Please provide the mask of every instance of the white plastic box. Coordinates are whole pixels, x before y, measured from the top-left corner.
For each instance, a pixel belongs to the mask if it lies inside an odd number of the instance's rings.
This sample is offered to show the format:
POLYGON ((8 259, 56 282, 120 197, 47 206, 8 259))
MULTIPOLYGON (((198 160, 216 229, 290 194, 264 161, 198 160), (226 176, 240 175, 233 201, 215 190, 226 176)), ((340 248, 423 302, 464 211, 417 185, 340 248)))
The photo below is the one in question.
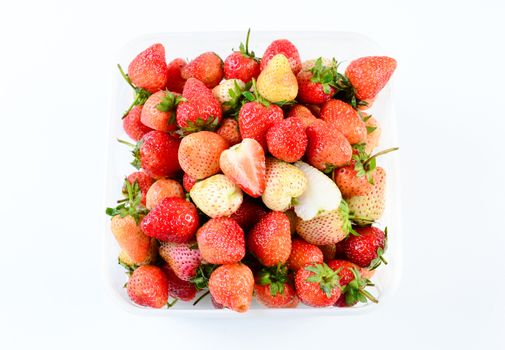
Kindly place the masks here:
MULTIPOLYGON (((379 299, 379 304, 359 304, 350 308, 309 308, 300 303, 296 309, 267 309, 253 300, 251 308, 245 315, 347 315, 363 313, 381 306, 386 298, 395 290, 400 278, 402 263, 402 239, 398 168, 396 164, 397 156, 393 153, 380 158, 377 165, 384 167, 387 173, 387 201, 385 213, 379 224, 382 228, 387 225, 389 233, 388 248, 385 255, 389 265, 381 265, 372 279, 376 287, 369 290, 379 299)), ((363 35, 347 32, 256 32, 252 31, 248 48, 260 57, 271 41, 282 38, 290 39, 299 50, 302 61, 322 56, 336 59, 341 62, 340 71, 343 72, 348 63, 355 58, 371 55, 388 55, 376 43, 363 35)), ((191 59, 206 51, 215 51, 223 59, 231 53, 232 48, 238 49, 240 42, 245 42, 246 30, 242 32, 218 32, 164 33, 147 35, 133 40, 118 53, 117 62, 126 70, 129 63, 137 54, 154 43, 159 42, 165 46, 167 62, 177 57, 191 59)), ((136 170, 129 164, 132 158, 129 148, 117 142, 117 138, 129 140, 122 128, 122 115, 132 101, 132 90, 117 71, 113 87, 109 125, 109 141, 107 179, 105 195, 105 206, 115 206, 115 201, 121 197, 121 189, 125 176, 136 170)), ((119 248, 110 230, 110 218, 106 216, 104 228, 104 269, 113 297, 132 312, 141 314, 174 316, 175 315, 239 315, 227 309, 218 310, 214 309, 208 296, 195 306, 190 302, 178 301, 175 306, 169 309, 155 309, 140 307, 129 300, 124 285, 127 279, 124 268, 117 264, 119 248)), ((391 81, 380 94, 369 112, 380 121, 382 129, 381 143, 377 150, 397 146, 396 122, 392 104, 391 81)), ((111 65, 110 70, 117 70, 115 66, 111 65)))

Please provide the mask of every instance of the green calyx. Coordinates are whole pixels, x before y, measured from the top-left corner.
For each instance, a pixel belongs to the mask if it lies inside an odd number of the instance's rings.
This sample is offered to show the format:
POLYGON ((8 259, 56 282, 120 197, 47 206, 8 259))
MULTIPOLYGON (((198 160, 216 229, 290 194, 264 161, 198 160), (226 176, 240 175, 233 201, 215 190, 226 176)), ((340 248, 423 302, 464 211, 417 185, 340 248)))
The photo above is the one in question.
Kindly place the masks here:
POLYGON ((356 171, 357 177, 361 177, 366 176, 369 183, 374 185, 373 175, 376 168, 376 158, 382 155, 395 151, 399 149, 398 147, 390 148, 377 153, 373 155, 368 154, 365 152, 366 144, 363 143, 352 146, 357 151, 353 154, 352 158, 355 162, 354 170, 356 171))
POLYGON ((337 75, 339 74, 337 71, 338 65, 337 61, 333 58, 330 66, 323 65, 321 56, 315 62, 313 67, 309 70, 312 74, 311 82, 316 83, 321 83, 322 87, 325 94, 331 94, 331 87, 338 89, 338 86, 336 82, 337 75))
POLYGON ((365 303, 369 300, 374 303, 378 303, 378 300, 370 293, 364 288, 375 285, 368 279, 363 278, 358 270, 354 267, 350 268, 350 269, 354 276, 354 279, 350 282, 342 289, 342 293, 345 297, 345 301, 347 305, 351 306, 359 302, 365 303))
POLYGON ((347 203, 344 199, 342 199, 339 206, 338 210, 342 221, 342 231, 348 235, 351 234, 356 236, 360 236, 359 235, 354 229, 352 220, 354 217, 350 211, 350 210, 347 203))
POLYGON ((214 270, 218 267, 218 265, 210 264, 201 264, 198 268, 197 272, 195 277, 190 280, 191 283, 193 283, 198 291, 209 288, 208 287, 208 283, 210 276, 214 270))
POLYGON ((256 83, 256 79, 252 78, 252 92, 248 90, 244 91, 242 94, 245 98, 245 99, 244 103, 251 102, 258 102, 268 108, 270 106, 270 102, 261 96, 257 90, 256 83))
POLYGON ((248 82, 243 89, 238 83, 234 79, 234 86, 227 91, 230 97, 230 100, 223 103, 224 106, 228 107, 225 113, 226 115, 236 117, 237 119, 240 109, 245 102, 245 96, 242 94, 247 91, 251 88, 252 82, 248 82))
POLYGON ((255 57, 255 53, 253 51, 249 52, 249 47, 250 30, 251 32, 250 27, 247 32, 245 45, 242 43, 241 42, 239 48, 240 52, 244 57, 253 59, 258 62, 258 58, 255 57))
POLYGON ((181 138, 189 134, 196 132, 205 130, 210 131, 214 131, 219 123, 219 118, 210 115, 207 119, 205 119, 199 117, 194 121, 187 121, 186 124, 188 125, 176 131, 175 134, 179 135, 181 138))
POLYGON ((133 144, 124 140, 118 139, 117 140, 117 141, 132 148, 131 152, 134 158, 132 162, 130 164, 137 169, 141 169, 141 163, 140 150, 142 146, 143 142, 143 140, 138 141, 136 144, 133 144))
POLYGON ((257 279, 258 283, 263 286, 266 285, 270 285, 270 292, 271 296, 275 296, 278 294, 283 295, 284 293, 285 284, 288 283, 288 279, 287 266, 282 264, 277 264, 279 265, 270 268, 264 267, 259 273, 257 279))
POLYGON ((125 180, 124 187, 126 191, 126 200, 118 200, 119 205, 114 208, 106 208, 106 214, 113 217, 119 214, 121 218, 128 216, 132 216, 137 224, 139 224, 141 218, 149 212, 141 203, 142 195, 138 182, 136 180, 132 185, 126 178, 125 180))
POLYGON ((127 264, 126 262, 122 261, 120 257, 118 257, 118 264, 125 268, 126 272, 127 275, 130 276, 132 275, 135 269, 139 267, 139 266, 135 264, 131 265, 127 264))
POLYGON ((124 119, 134 106, 141 105, 143 105, 151 94, 150 92, 142 88, 138 87, 135 86, 131 81, 131 80, 128 75, 123 71, 122 67, 118 64, 118 67, 122 76, 126 82, 130 85, 135 92, 134 100, 133 101, 129 107, 124 113, 122 117, 122 119, 124 119))
POLYGON ((187 101, 186 99, 181 96, 176 95, 169 91, 166 92, 162 99, 160 103, 156 105, 156 109, 162 112, 170 112, 170 117, 168 121, 168 125, 175 125, 176 121, 176 108, 179 103, 187 101))
POLYGON ((388 235, 388 230, 387 226, 384 230, 385 238, 384 248, 380 247, 378 247, 376 254, 376 258, 372 260, 368 268, 370 270, 374 270, 378 267, 383 263, 386 265, 388 264, 387 260, 383 257, 383 255, 387 249, 388 235))
POLYGON ((305 267, 304 269, 313 273, 313 274, 306 279, 307 282, 318 283, 321 289, 325 294, 330 299, 332 292, 335 288, 340 288, 339 281, 339 277, 337 272, 332 269, 325 263, 320 264, 315 264, 305 267))

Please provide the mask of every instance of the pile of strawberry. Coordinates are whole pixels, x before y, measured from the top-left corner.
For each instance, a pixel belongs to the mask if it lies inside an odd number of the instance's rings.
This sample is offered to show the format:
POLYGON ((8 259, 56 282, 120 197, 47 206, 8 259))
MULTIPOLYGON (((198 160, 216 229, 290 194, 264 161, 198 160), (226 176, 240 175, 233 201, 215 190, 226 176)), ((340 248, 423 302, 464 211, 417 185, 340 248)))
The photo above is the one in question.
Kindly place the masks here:
POLYGON ((366 289, 375 270, 383 259, 388 234, 375 224, 384 212, 386 172, 376 165, 376 157, 394 148, 371 155, 372 150, 378 145, 381 131, 378 121, 363 111, 369 108, 396 68, 396 61, 388 57, 363 57, 349 63, 344 73, 340 73, 335 59, 320 58, 302 62, 297 48, 288 40, 274 40, 260 59, 248 49, 249 33, 246 42, 222 61, 215 52, 206 52, 188 62, 178 58, 166 64, 164 45, 156 43, 139 54, 129 65, 127 74, 119 67, 123 76, 135 93, 133 102, 123 117, 124 130, 137 144, 130 144, 134 158, 132 164, 139 170, 126 177, 123 189, 124 198, 118 201, 118 206, 105 211, 112 217, 111 229, 121 249, 119 261, 128 271, 127 292, 132 301, 139 305, 160 308, 179 300, 196 302, 209 293, 215 307, 244 312, 249 308, 254 294, 259 302, 270 308, 295 308, 299 302, 313 307, 352 306, 359 302, 378 301, 366 289))

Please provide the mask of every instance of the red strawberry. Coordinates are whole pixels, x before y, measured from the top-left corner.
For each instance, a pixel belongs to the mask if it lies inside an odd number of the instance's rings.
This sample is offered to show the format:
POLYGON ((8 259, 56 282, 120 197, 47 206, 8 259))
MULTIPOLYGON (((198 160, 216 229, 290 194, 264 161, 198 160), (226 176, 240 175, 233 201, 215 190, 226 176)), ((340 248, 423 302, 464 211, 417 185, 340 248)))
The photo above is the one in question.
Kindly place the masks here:
POLYGON ((262 304, 269 308, 295 308, 298 304, 298 298, 294 289, 289 283, 284 283, 282 287, 282 292, 272 293, 270 285, 264 285, 256 284, 254 289, 257 300, 262 304))
POLYGON ((230 118, 225 118, 222 123, 220 127, 217 129, 216 133, 222 136, 228 143, 231 146, 241 142, 242 138, 240 134, 238 122, 234 119, 230 118))
POLYGON ((324 261, 326 262, 330 260, 335 259, 337 250, 336 248, 336 244, 325 244, 327 245, 322 245, 318 246, 322 252, 324 257, 324 261))
POLYGON ((245 197, 241 205, 236 212, 231 215, 230 218, 234 219, 245 232, 248 232, 262 217, 266 215, 268 211, 262 204, 257 202, 249 197, 245 197))
POLYGON ((183 178, 183 185, 184 189, 186 192, 190 192, 194 184, 195 184, 197 180, 188 175, 189 174, 184 173, 183 178))
POLYGON ((271 126, 268 130, 266 137, 269 152, 275 157, 289 163, 299 160, 303 157, 308 143, 307 137, 303 123, 298 118, 287 118, 271 126))
POLYGON ((220 218, 212 218, 199 229, 197 233, 197 242, 202 256, 205 261, 212 264, 229 264, 238 262, 245 256, 245 244, 244 233, 236 221, 230 218, 222 217, 220 218))
POLYGON ((350 144, 355 144, 363 142, 366 140, 367 132, 366 125, 356 111, 352 107, 352 106, 342 101, 333 99, 325 103, 322 108, 320 114, 320 118, 324 120, 341 132, 346 137, 350 144))
POLYGON ((297 272, 295 278, 295 284, 297 295, 304 304, 315 307, 324 307, 334 305, 341 293, 338 274, 324 263, 312 263, 300 268, 297 272))
POLYGON ((292 247, 290 255, 288 261, 288 266, 291 270, 296 271, 302 267, 308 264, 313 263, 323 263, 323 254, 321 250, 318 246, 311 244, 299 238, 294 238, 292 241, 292 247))
POLYGON ((302 105, 297 104, 292 107, 287 115, 288 118, 295 118, 301 121, 305 128, 305 129, 309 126, 311 126, 315 121, 316 123, 317 119, 308 108, 302 105))
POLYGON ((317 104, 321 104, 329 100, 335 93, 335 88, 331 86, 327 85, 326 87, 318 81, 313 81, 316 79, 311 71, 302 71, 297 75, 298 87, 298 94, 297 99, 302 102, 306 103, 317 104), (327 89, 325 92, 325 88, 327 89))
MULTIPOLYGON (((146 195, 149 189, 153 183, 155 181, 149 175, 142 171, 132 173, 127 177, 126 181, 128 181, 132 186, 136 180, 138 184, 142 195, 141 203, 144 205, 146 204, 146 195)), ((126 188, 123 188, 123 192, 126 193, 126 188)))
POLYGON ((151 239, 142 232, 134 217, 129 215, 122 217, 119 215, 112 216, 111 225, 111 230, 123 252, 125 252, 135 264, 139 264, 146 260, 149 257, 151 245, 151 239))
POLYGON ((153 129, 165 132, 170 132, 177 129, 175 112, 177 104, 181 101, 181 97, 169 91, 158 91, 150 96, 145 103, 142 109, 141 122, 145 125, 153 129))
POLYGON ((218 173, 220 170, 220 154, 227 149, 229 145, 225 139, 216 133, 208 131, 200 131, 188 135, 183 138, 179 147, 178 156, 179 164, 186 174, 195 179, 203 179, 218 173))
POLYGON ((348 260, 361 267, 368 267, 372 270, 379 266, 381 262, 386 262, 382 256, 385 250, 387 236, 385 232, 376 227, 369 226, 355 229, 359 236, 354 235, 350 235, 347 239, 342 242, 344 253, 348 260))
POLYGON ((246 193, 253 197, 260 197, 265 189, 265 180, 266 172, 264 151, 259 143, 253 139, 246 138, 240 143, 229 148, 221 153, 219 162, 220 167, 224 174, 239 186, 246 193))
POLYGON ((127 285, 127 292, 131 300, 136 304, 156 308, 160 308, 166 305, 168 301, 168 280, 164 272, 159 267, 151 265, 144 265, 135 269, 130 278, 127 285))
POLYGON ((165 57, 165 50, 162 44, 157 43, 148 48, 135 57, 128 67, 128 76, 132 83, 136 86, 144 89, 151 93, 154 93, 164 88, 167 82, 168 72, 165 57))
POLYGON ((267 48, 262 58, 260 69, 264 70, 267 64, 275 55, 279 54, 283 54, 289 61, 292 70, 294 74, 298 74, 302 66, 298 50, 289 40, 284 39, 280 39, 272 42, 267 48))
POLYGON ((193 237, 197 230, 199 225, 199 219, 196 207, 191 203, 179 197, 170 197, 162 200, 149 214, 145 216, 141 223, 141 227, 144 233, 149 236, 162 241, 168 241, 178 243, 188 242, 193 237))
POLYGON ((184 198, 185 196, 184 190, 178 181, 171 179, 164 179, 162 178, 153 183, 147 192, 146 197, 146 208, 151 210, 165 198, 170 197, 175 197, 184 198))
POLYGON ((189 78, 184 85, 183 96, 186 100, 180 103, 178 106, 176 114, 177 125, 187 133, 198 131, 204 129, 213 129, 218 125, 221 119, 222 113, 221 105, 210 90, 200 81, 193 78, 189 78))
POLYGON ((151 128, 145 125, 141 121, 141 116, 143 105, 138 105, 133 107, 123 119, 123 128, 128 136, 135 141, 139 141, 144 135, 152 130, 151 128))
POLYGON ((168 281, 168 293, 171 297, 185 301, 189 301, 193 300, 196 295, 197 290, 194 284, 188 281, 185 281, 179 278, 166 262, 161 267, 167 277, 168 281))
POLYGON ((398 63, 392 58, 384 56, 370 56, 360 58, 351 62, 347 68, 345 73, 355 90, 356 97, 361 100, 369 100, 374 98, 387 83, 395 70, 398 63))
POLYGON ((352 154, 352 150, 351 146, 344 135, 327 123, 321 120, 319 120, 306 129, 308 140, 306 155, 308 163, 320 170, 328 172, 335 168, 348 164, 351 160, 352 154))
POLYGON ((177 276, 179 278, 185 281, 189 281, 195 277, 198 269, 202 263, 202 258, 199 250, 194 247, 195 243, 185 243, 181 244, 165 242, 162 241, 159 252, 161 257, 166 261, 177 276))
POLYGON ((133 165, 138 168, 142 167, 147 174, 153 178, 170 177, 174 177, 180 170, 179 163, 177 157, 180 141, 177 139, 161 131, 154 130, 146 134, 137 144, 137 145, 133 151, 135 158, 132 164, 133 165))
POLYGON ((260 72, 260 66, 257 59, 255 57, 254 52, 249 52, 248 46, 250 33, 250 30, 248 30, 246 40, 246 44, 240 43, 240 51, 236 51, 231 54, 225 59, 224 64, 224 74, 226 79, 239 79, 244 82, 250 82, 253 78, 257 78, 260 72))
POLYGON ((360 301, 366 303, 367 299, 375 303, 378 302, 376 298, 372 296, 369 292, 365 290, 365 287, 373 285, 368 279, 362 277, 360 273, 360 269, 357 265, 345 260, 332 260, 328 262, 328 266, 336 272, 340 278, 339 282, 342 288, 342 294, 336 302, 336 306, 341 307, 345 307, 354 305, 360 301))
POLYGON ((230 264, 222 265, 212 272, 209 281, 209 290, 212 296, 217 303, 238 312, 246 312, 249 308, 252 298, 254 286, 254 278, 252 272, 248 266, 241 263, 230 264))
POLYGON ((220 57, 215 52, 206 52, 197 57, 181 69, 181 75, 183 79, 195 78, 204 83, 206 87, 211 89, 220 83, 223 77, 223 63, 220 57))
POLYGON ((263 217, 251 230, 249 233, 247 242, 250 252, 255 255, 264 266, 273 266, 284 263, 288 260, 291 250, 291 240, 290 223, 288 217, 283 212, 270 212, 263 217))
POLYGON ((182 93, 184 85, 186 81, 181 75, 181 71, 183 67, 187 64, 186 61, 181 58, 177 58, 169 62, 167 66, 168 73, 167 74, 168 78, 167 79, 167 83, 164 89, 178 93, 182 93))
POLYGON ((263 149, 267 150, 266 137, 266 132, 272 125, 282 120, 284 117, 282 109, 276 105, 271 105, 267 107, 257 101, 244 104, 240 110, 238 118, 240 133, 243 139, 248 138, 252 138, 259 142, 263 149))

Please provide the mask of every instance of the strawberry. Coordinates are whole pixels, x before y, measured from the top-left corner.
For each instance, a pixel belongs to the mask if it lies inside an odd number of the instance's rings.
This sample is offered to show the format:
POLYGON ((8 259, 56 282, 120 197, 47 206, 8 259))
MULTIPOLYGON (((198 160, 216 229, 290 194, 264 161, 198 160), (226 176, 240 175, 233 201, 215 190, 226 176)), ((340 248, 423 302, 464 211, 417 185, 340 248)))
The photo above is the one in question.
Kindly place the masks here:
POLYGON ((215 174, 220 171, 219 161, 221 153, 228 148, 228 143, 224 138, 216 133, 208 131, 200 131, 188 135, 183 138, 180 145, 178 153, 178 159, 182 169, 191 177, 198 180, 206 178, 215 174))
POLYGON ((326 122, 321 120, 319 120, 309 127, 306 130, 308 138, 308 144, 306 154, 307 162, 311 165, 322 171, 329 172, 335 168, 348 164, 351 160, 352 156, 352 148, 345 136, 326 122))
POLYGON ((149 256, 151 244, 151 239, 143 233, 133 217, 129 215, 122 217, 119 215, 112 216, 111 225, 111 230, 116 240, 121 248, 134 263, 138 265, 146 260, 149 256))
POLYGON ((202 262, 202 258, 200 252, 196 247, 194 249, 195 243, 185 243, 181 244, 165 242, 161 242, 159 253, 163 260, 167 262, 177 277, 185 281, 189 281, 197 275, 197 271, 202 262))
POLYGON ((295 118, 302 122, 303 125, 305 129, 309 126, 311 126, 315 121, 316 123, 317 119, 311 112, 308 108, 302 105, 297 104, 292 107, 287 115, 288 119, 291 118, 295 118))
POLYGON ((330 67, 335 63, 334 59, 332 59, 324 57, 318 57, 320 58, 306 60, 302 62, 302 71, 309 71, 315 67, 317 61, 321 61, 321 65, 324 67, 330 67))
POLYGON ((266 136, 267 130, 274 124, 284 119, 283 110, 278 105, 268 105, 268 107, 261 103, 256 101, 245 103, 241 108, 238 117, 239 127, 240 133, 243 139, 248 138, 256 139, 265 151, 267 149, 266 136))
POLYGON ((165 57, 165 50, 162 44, 157 43, 143 51, 135 57, 128 67, 128 76, 131 81, 131 83, 137 87, 144 89, 151 93, 154 93, 164 88, 166 85, 168 77, 168 72, 165 57))
POLYGON ((296 198, 303 194, 307 187, 307 179, 301 170, 292 165, 273 158, 266 158, 266 184, 262 199, 265 205, 270 209, 276 211, 285 211, 290 208, 293 204, 296 204, 296 198))
POLYGON ((288 59, 283 54, 279 54, 272 57, 266 66, 261 72, 257 80, 257 89, 259 94, 267 100, 271 102, 282 102, 291 101, 295 99, 298 93, 298 83, 296 78, 291 69, 288 59))
POLYGON ((176 106, 183 100, 180 96, 168 91, 158 91, 150 96, 146 101, 142 109, 141 122, 145 125, 153 129, 165 132, 175 131, 177 129, 176 120, 176 112, 175 114, 176 106))
POLYGON ((310 220, 305 221, 299 218, 298 219, 296 230, 300 237, 310 243, 317 245, 333 244, 343 240, 352 230, 350 220, 349 209, 343 200, 338 209, 326 213, 318 216, 310 220))
POLYGON ((123 119, 123 128, 128 136, 135 141, 139 141, 144 135, 152 130, 151 128, 145 125, 141 121, 141 115, 143 106, 138 105, 133 107, 123 119))
POLYGON ((302 158, 306 149, 308 141, 303 123, 298 118, 287 118, 271 126, 268 130, 266 137, 269 152, 275 157, 289 163, 294 162, 302 158))
POLYGON ((170 266, 166 262, 161 267, 167 277, 168 283, 168 293, 171 297, 185 301, 190 301, 194 299, 196 295, 197 290, 194 284, 188 281, 184 281, 178 277, 170 266))
POLYGON ((339 282, 342 288, 342 293, 336 303, 336 306, 345 307, 354 305, 359 301, 365 303, 369 300, 375 303, 378 302, 376 298, 364 289, 368 286, 374 285, 367 279, 362 277, 360 273, 360 269, 357 265, 345 260, 332 260, 328 262, 328 266, 336 272, 340 278, 339 282))
POLYGON ((397 62, 392 58, 384 56, 370 56, 360 58, 351 62, 347 68, 345 74, 355 90, 356 97, 361 100, 367 100, 375 98, 382 88, 386 85, 397 66, 397 62))
POLYGON ((324 257, 324 261, 326 262, 328 261, 336 258, 336 244, 329 244, 325 245, 320 245, 318 246, 322 252, 324 257))
POLYGON ((350 144, 356 144, 365 141, 367 133, 366 125, 358 114, 351 105, 339 100, 332 99, 325 103, 322 108, 319 117, 329 123, 330 125, 338 130, 346 137, 350 144))
POLYGON ((230 215, 230 218, 234 219, 245 232, 248 232, 253 226, 256 223, 268 212, 266 208, 261 204, 257 202, 249 197, 245 197, 240 207, 234 213, 230 215))
POLYGON ((254 279, 252 271, 250 270, 248 266, 240 263, 222 265, 212 272, 209 281, 209 290, 212 296, 217 303, 238 312, 246 312, 249 308, 252 298, 254 286, 254 279))
POLYGON ((245 84, 243 81, 236 79, 231 79, 227 80, 224 80, 218 85, 212 89, 213 94, 218 101, 221 105, 223 112, 229 115, 236 115, 236 114, 240 108, 242 99, 242 94, 245 90, 245 84))
POLYGON ((181 170, 177 159, 177 155, 180 142, 179 140, 161 131, 153 130, 145 135, 136 145, 133 145, 123 141, 119 141, 133 147, 134 147, 132 152, 134 156, 134 160, 131 164, 138 169, 142 168, 148 175, 154 178, 169 177, 173 177, 181 170))
POLYGON ((371 189, 366 194, 353 196, 346 199, 349 206, 349 210, 355 215, 354 222, 358 225, 363 226, 380 219, 384 211, 385 207, 386 174, 383 168, 377 166, 373 179, 374 183, 371 189))
POLYGON ((336 272, 334 271, 324 263, 312 263, 306 265, 298 270, 295 277, 295 284, 297 295, 304 304, 315 307, 324 307, 334 305, 341 293, 339 282, 339 278, 336 272))
POLYGON ((294 74, 298 74, 301 69, 301 62, 298 50, 289 40, 284 39, 280 39, 272 42, 267 48, 262 58, 261 63, 260 69, 263 71, 271 59, 278 54, 283 54, 288 60, 291 68, 294 74))
POLYGON ((324 258, 321 249, 317 246, 309 243, 299 238, 294 238, 292 241, 292 247, 290 255, 287 263, 289 268, 290 269, 296 272, 299 269, 308 264, 313 263, 322 263, 324 258))
POLYGON ((239 262, 245 255, 245 245, 244 232, 234 219, 223 217, 221 218, 214 218, 205 223, 197 232, 197 242, 202 256, 205 261, 212 264, 229 264, 239 262))
POLYGON ((186 134, 204 129, 213 129, 219 124, 222 115, 222 111, 220 103, 214 96, 211 90, 204 85, 201 81, 190 77, 185 83, 182 96, 186 101, 179 103, 176 113, 177 124, 186 134))
POLYGON ((241 142, 242 138, 240 134, 238 122, 234 119, 230 118, 225 118, 222 122, 220 127, 217 129, 216 133, 222 136, 228 143, 231 146, 235 145, 241 142))
POLYGON ((285 214, 280 212, 270 212, 263 217, 250 231, 247 240, 247 244, 250 252, 258 258, 262 265, 267 266, 273 266, 285 263, 289 257, 291 250, 291 239, 290 224, 289 220, 285 214))
MULTIPOLYGON (((146 196, 149 189, 153 183, 155 181, 149 175, 142 171, 132 172, 128 177, 124 180, 128 182, 133 186, 135 182, 137 182, 142 196, 141 201, 141 202, 144 206, 146 203, 146 196)), ((127 194, 126 183, 123 189, 123 193, 127 194)))
POLYGON ((186 81, 181 75, 181 71, 183 67, 187 65, 186 61, 181 58, 176 58, 167 64, 167 77, 168 75, 167 82, 165 88, 166 90, 175 92, 176 93, 182 93, 184 85, 186 81))
POLYGON ((257 59, 253 51, 249 52, 248 43, 249 45, 250 28, 247 33, 245 46, 243 43, 240 44, 239 51, 235 51, 226 58, 224 62, 224 74, 226 79, 239 79, 244 82, 248 82, 255 78, 257 78, 260 72, 260 66, 257 59))
POLYGON ((264 152, 261 146, 256 140, 247 138, 240 143, 229 148, 221 153, 219 163, 221 169, 225 175, 238 185, 246 193, 253 197, 257 197, 261 196, 265 188, 265 179, 266 173, 264 152))
POLYGON ((386 248, 387 230, 383 231, 376 227, 368 226, 369 227, 356 228, 356 232, 360 235, 350 235, 346 240, 342 242, 344 253, 348 260, 361 267, 365 267, 373 270, 379 266, 382 262, 387 263, 382 256, 386 248))
POLYGON ((195 183, 190 192, 190 197, 201 211, 211 218, 223 216, 228 216, 234 213, 241 206, 243 199, 243 194, 239 187, 230 179, 224 175, 218 174, 196 183, 195 183))
POLYGON ((197 180, 188 175, 189 174, 184 173, 183 178, 183 185, 184 189, 186 192, 190 192, 197 180))
POLYGON ((258 301, 262 304, 270 308, 293 308, 297 306, 298 302, 298 297, 288 278, 287 269, 285 265, 279 265, 269 268, 263 268, 256 277, 256 281, 254 289, 258 301))
POLYGON ((165 198, 170 197, 175 197, 184 198, 185 196, 184 191, 181 185, 177 181, 170 179, 158 179, 155 183, 150 186, 147 192, 146 197, 146 205, 147 209, 152 209, 160 202, 165 198))
POLYGON ((317 169, 303 162, 300 161, 293 164, 302 171, 307 179, 307 186, 302 195, 297 198, 297 202, 294 207, 294 210, 297 216, 304 220, 309 220, 328 211, 336 210, 339 206, 342 198, 340 191, 336 184, 327 176, 317 169))
POLYGON ((195 234, 199 224, 199 220, 198 213, 195 206, 191 203, 179 197, 169 197, 164 199, 145 216, 141 223, 142 231, 147 235, 162 241, 166 241, 178 243, 188 242, 195 234))
POLYGON ((382 131, 379 122, 372 116, 365 113, 361 112, 362 117, 365 123, 367 130, 367 135, 365 139, 365 143, 366 145, 365 149, 365 153, 369 154, 378 146, 379 146, 381 134, 382 131))
POLYGON ((151 238, 149 251, 147 255, 144 259, 140 261, 136 261, 128 254, 126 250, 121 250, 117 260, 119 264, 127 269, 128 273, 132 272, 139 266, 147 265, 152 264, 157 261, 158 255, 159 245, 157 239, 151 238))
POLYGON ((321 104, 331 99, 336 91, 334 82, 336 69, 336 61, 332 60, 330 64, 326 65, 323 64, 323 59, 320 57, 315 61, 313 66, 309 69, 300 71, 297 76, 298 85, 299 87, 298 96, 298 100, 305 103, 314 104, 321 104))
POLYGON ((197 57, 181 69, 181 75, 183 79, 195 78, 201 81, 208 88, 212 88, 219 84, 223 77, 223 63, 220 57, 215 52, 206 52, 197 57))
POLYGON ((168 280, 164 272, 159 267, 151 265, 145 265, 136 269, 132 274, 127 284, 127 293, 131 300, 138 305, 156 308, 160 308, 166 305, 168 301, 168 280))

